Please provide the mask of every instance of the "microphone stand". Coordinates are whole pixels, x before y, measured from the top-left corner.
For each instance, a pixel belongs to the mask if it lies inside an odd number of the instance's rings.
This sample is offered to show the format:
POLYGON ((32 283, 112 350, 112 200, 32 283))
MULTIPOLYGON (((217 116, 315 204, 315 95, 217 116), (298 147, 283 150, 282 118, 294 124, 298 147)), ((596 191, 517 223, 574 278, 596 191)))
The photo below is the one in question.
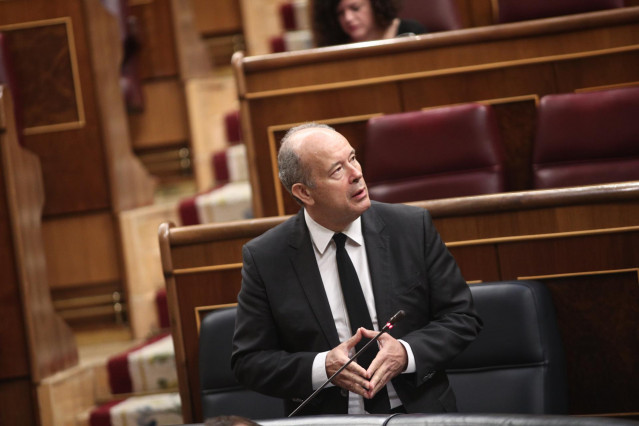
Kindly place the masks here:
POLYGON ((374 338, 370 340, 359 350, 341 367, 305 400, 292 412, 287 417, 292 417, 300 411, 305 406, 321 391, 341 372, 363 352, 374 342, 376 343, 379 337, 384 333, 393 328, 394 324, 398 321, 403 318, 405 314, 403 310, 400 310, 390 319, 374 338))

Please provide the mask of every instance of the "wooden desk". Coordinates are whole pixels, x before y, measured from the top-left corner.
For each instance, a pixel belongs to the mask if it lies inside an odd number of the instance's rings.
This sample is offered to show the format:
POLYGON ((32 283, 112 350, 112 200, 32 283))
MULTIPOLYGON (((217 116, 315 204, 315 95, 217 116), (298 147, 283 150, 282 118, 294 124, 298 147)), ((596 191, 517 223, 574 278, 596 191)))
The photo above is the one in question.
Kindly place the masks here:
MULTIPOLYGON (((469 282, 530 278, 540 279, 552 290, 568 358, 571 414, 639 412, 635 396, 639 391, 639 383, 633 379, 639 342, 636 334, 639 303, 639 182, 626 183, 569 188, 560 190, 528 191, 414 203, 429 210, 439 231, 469 282), (614 315, 613 324, 607 318, 614 315)), ((241 246, 287 218, 282 216, 218 224, 179 227, 163 224, 160 228, 160 248, 165 275, 185 422, 201 421, 198 369, 198 326, 202 313, 216 306, 234 303, 241 284, 241 246)))
POLYGON ((531 177, 526 166, 530 160, 536 103, 540 97, 548 94, 588 90, 596 87, 639 83, 639 6, 620 9, 517 23, 479 27, 407 38, 330 47, 297 52, 247 57, 238 52, 233 59, 241 105, 243 137, 247 145, 255 217, 293 213, 297 207, 288 197, 276 178, 274 158, 279 140, 287 128, 304 121, 315 120, 333 125, 347 137, 356 149, 362 151, 365 138, 365 122, 372 116, 474 101, 486 102, 495 105, 507 153, 510 190, 530 189, 531 177))

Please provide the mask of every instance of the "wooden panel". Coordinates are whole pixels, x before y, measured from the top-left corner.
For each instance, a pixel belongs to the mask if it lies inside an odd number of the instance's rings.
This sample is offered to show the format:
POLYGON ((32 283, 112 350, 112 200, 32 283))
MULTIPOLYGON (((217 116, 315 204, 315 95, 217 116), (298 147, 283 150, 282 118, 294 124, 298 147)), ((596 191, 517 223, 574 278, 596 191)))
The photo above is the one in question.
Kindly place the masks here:
POLYGON ((444 240, 450 242, 491 238, 506 238, 512 236, 545 234, 604 228, 614 228, 637 225, 639 214, 639 204, 632 202, 601 201, 601 205, 593 201, 589 204, 583 201, 573 203, 565 199, 566 205, 562 205, 561 196, 568 194, 562 190, 554 198, 557 205, 546 205, 540 200, 558 190, 543 191, 526 191, 468 198, 469 203, 477 203, 477 209, 462 213, 451 214, 450 206, 462 201, 462 198, 435 200, 415 204, 429 209, 434 216, 434 220, 444 240), (496 205, 501 202, 505 208, 502 210, 496 205), (518 203, 523 207, 511 208, 518 203), (487 210, 480 210, 482 204, 487 210))
POLYGON ((639 350, 639 336, 637 332, 637 319, 639 315, 639 291, 638 270, 596 275, 540 278, 551 291, 564 346, 569 389, 569 409, 571 414, 599 414, 637 412, 637 397, 639 393, 639 383, 637 379, 637 354, 639 350))
POLYGON ((100 283, 121 280, 122 276, 119 263, 117 232, 113 217, 110 212, 98 212, 98 213, 52 219, 47 219, 43 224, 42 229, 48 268, 48 278, 51 288, 79 286, 94 283, 100 283))
POLYGON ((227 265, 241 263, 242 260, 241 251, 243 245, 250 240, 250 237, 230 240, 214 241, 204 246, 200 244, 192 246, 188 245, 176 247, 172 251, 172 260, 176 269, 183 269, 194 268, 206 265, 227 265))
POLYGON ((628 51, 590 58, 577 59, 572 61, 566 61, 555 63, 555 72, 557 76, 557 89, 558 93, 573 92, 580 89, 605 85, 610 85, 633 82, 639 81, 639 78, 636 71, 639 69, 639 57, 635 51, 628 51))
POLYGON ((0 424, 5 425, 17 425, 34 426, 40 424, 37 411, 37 404, 33 395, 33 389, 31 383, 27 380, 17 380, 8 382, 0 381, 0 424))
POLYGON ((20 94, 21 100, 24 104, 23 113, 25 132, 41 131, 40 126, 82 126, 84 112, 76 96, 78 87, 77 76, 75 72, 75 52, 69 42, 68 27, 70 20, 55 21, 50 24, 23 28, 17 28, 6 32, 11 55, 16 58, 13 65, 18 84, 21 88, 20 94), (50 71, 43 75, 42 70, 47 68, 47 64, 51 64, 50 71), (21 51, 28 51, 30 56, 20 55, 21 51))
POLYGON ((159 147, 189 141, 188 118, 184 93, 181 82, 176 79, 152 80, 143 84, 143 92, 145 100, 145 109, 141 113, 128 116, 133 146, 136 149, 159 147))
POLYGON ((568 235, 564 237, 544 239, 532 241, 505 243, 499 245, 498 250, 503 279, 515 279, 525 276, 545 275, 565 273, 585 272, 595 270, 623 269, 637 267, 639 263, 639 246, 636 242, 639 237, 639 231, 596 235, 568 235))
POLYGON ((536 117, 536 112, 538 97, 531 98, 527 96, 522 100, 506 100, 502 102, 489 102, 496 113, 500 135, 504 146, 506 167, 507 191, 517 191, 532 188, 533 177, 531 168, 536 117))
POLYGON ((449 247, 450 252, 454 257, 460 267, 462 274, 467 281, 482 281, 484 282, 497 281, 501 279, 499 260, 496 248, 492 245, 479 245, 477 246, 463 246, 449 247))
POLYGON ((232 33, 242 33, 242 20, 239 0, 192 0, 192 4, 194 15, 195 26, 198 32, 207 36, 220 35, 232 33))
POLYGON ((130 2, 130 14, 136 18, 141 46, 139 70, 141 79, 177 76, 179 71, 173 26, 171 4, 170 0, 155 0, 142 2, 130 2))
POLYGON ((91 208, 106 208, 109 204, 109 198, 104 157, 90 82, 90 68, 85 40, 86 35, 82 26, 73 24, 76 19, 81 20, 79 12, 71 2, 68 7, 58 11, 54 18, 42 20, 43 16, 34 10, 40 6, 29 4, 27 17, 20 9, 28 6, 21 2, 1 2, 0 7, 0 30, 7 32, 8 45, 16 66, 17 85, 23 98, 21 103, 27 127, 23 143, 41 158, 45 189, 45 215, 70 212, 91 208), (16 22, 18 15, 22 20, 16 22))

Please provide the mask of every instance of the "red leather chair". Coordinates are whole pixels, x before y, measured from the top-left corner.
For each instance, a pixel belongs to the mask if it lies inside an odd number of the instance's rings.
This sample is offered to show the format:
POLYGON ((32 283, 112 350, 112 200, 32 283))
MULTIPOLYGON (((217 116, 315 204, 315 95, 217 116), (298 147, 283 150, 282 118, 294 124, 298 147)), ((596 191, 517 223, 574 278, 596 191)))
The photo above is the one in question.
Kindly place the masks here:
POLYGON ((424 25, 429 33, 441 31, 454 30, 462 28, 461 16, 455 0, 403 0, 401 9, 398 16, 402 18, 415 20, 424 25))
POLYGON ((533 172, 535 188, 550 188, 605 183, 633 180, 639 180, 639 87, 634 87, 578 94, 549 95, 541 98, 538 110, 538 118, 533 153, 533 172))
POLYGON ((497 0, 498 10, 498 23, 503 23, 543 18, 595 11, 600 10, 624 7, 624 0, 555 0, 549 1, 497 0))
POLYGON ((475 104, 466 104, 456 106, 382 116, 370 119, 367 125, 367 136, 363 161, 364 174, 372 199, 387 202, 402 202, 503 192, 505 188, 503 149, 493 110, 490 106, 475 104))

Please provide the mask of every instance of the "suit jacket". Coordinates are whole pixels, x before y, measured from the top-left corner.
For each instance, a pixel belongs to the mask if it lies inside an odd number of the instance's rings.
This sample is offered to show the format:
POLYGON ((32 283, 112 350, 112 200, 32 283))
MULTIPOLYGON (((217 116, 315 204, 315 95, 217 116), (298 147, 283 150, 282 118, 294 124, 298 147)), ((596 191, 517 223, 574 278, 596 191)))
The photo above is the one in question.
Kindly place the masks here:
MULTIPOLYGON (((362 224, 377 313, 381 325, 401 308, 407 315, 389 332, 393 337, 402 339, 410 345, 416 359, 416 373, 398 375, 392 382, 407 412, 431 412, 456 411, 455 399, 444 370, 448 362, 463 350, 475 337, 481 327, 481 321, 474 310, 471 293, 454 260, 440 238, 427 211, 411 205, 374 203, 362 216, 362 224)), ((315 257, 310 236, 302 211, 297 215, 243 246, 242 286, 238 298, 238 305, 231 363, 236 376, 243 385, 259 392, 285 399, 289 413, 312 393, 311 372, 313 361, 317 353, 330 350, 340 343, 315 257)), ((347 413, 348 393, 336 387, 326 387, 300 414, 347 413)))

